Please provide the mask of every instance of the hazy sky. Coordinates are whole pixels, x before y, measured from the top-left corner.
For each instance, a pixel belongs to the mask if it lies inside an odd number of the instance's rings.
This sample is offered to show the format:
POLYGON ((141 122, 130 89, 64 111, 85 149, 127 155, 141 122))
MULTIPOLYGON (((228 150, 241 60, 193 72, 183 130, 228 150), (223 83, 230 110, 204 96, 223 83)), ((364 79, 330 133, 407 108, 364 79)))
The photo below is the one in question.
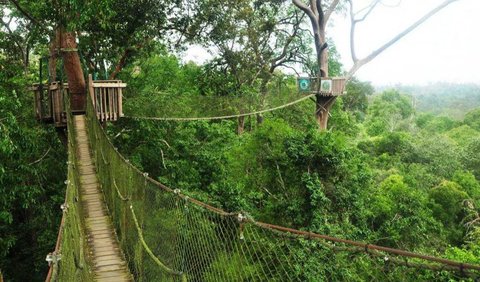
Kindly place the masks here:
MULTIPOLYGON (((364 66, 356 73, 360 79, 371 81, 376 85, 395 84, 425 84, 438 81, 459 82, 473 82, 480 83, 480 0, 458 0, 445 8, 411 33, 399 41, 371 62, 364 66)), ((364 22, 357 25, 357 33, 356 40, 358 57, 363 57, 379 46, 386 42, 421 16, 444 0, 385 0, 384 3, 396 5, 400 3, 398 7, 379 6, 364 22)), ((328 36, 333 38, 342 57, 342 61, 347 69, 352 65, 349 46, 349 31, 350 25, 348 17, 338 15, 333 18, 333 25, 329 30, 328 36)), ((361 3, 366 3, 366 0, 355 0, 356 9, 362 8, 361 3)))
MULTIPOLYGON (((400 84, 426 84, 439 81, 456 82, 471 82, 480 83, 480 0, 458 0, 442 10, 365 66, 360 69, 356 74, 360 79, 370 81, 376 86, 400 84)), ((384 4, 377 7, 364 22, 358 24, 356 40, 357 50, 357 56, 361 58, 382 45, 439 4, 445 0, 383 0, 384 4)), ((333 39, 341 56, 344 66, 348 70, 352 64, 349 46, 350 26, 349 17, 342 15, 334 15, 327 36, 333 39)), ((193 60, 202 64, 209 56, 201 47, 193 47, 185 54, 184 61, 193 60)), ((373 0, 354 0, 355 10, 361 9, 373 0)))

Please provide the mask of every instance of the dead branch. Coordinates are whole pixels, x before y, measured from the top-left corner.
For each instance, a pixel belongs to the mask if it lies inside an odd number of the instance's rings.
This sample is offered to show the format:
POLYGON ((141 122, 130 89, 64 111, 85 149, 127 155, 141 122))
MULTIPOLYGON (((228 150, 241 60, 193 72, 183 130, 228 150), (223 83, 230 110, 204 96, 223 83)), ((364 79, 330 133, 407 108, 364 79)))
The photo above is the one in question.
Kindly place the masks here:
MULTIPOLYGON (((374 7, 369 9, 363 17, 359 19, 355 19, 353 9, 353 5, 351 0, 349 0, 350 6, 351 26, 350 43, 352 59, 354 63, 350 70, 348 72, 346 76, 348 81, 356 72, 361 67, 367 63, 371 61, 388 48, 404 37, 437 13, 450 4, 459 0, 447 0, 433 9, 431 10, 418 20, 401 32, 392 38, 392 39, 381 46, 362 59, 358 59, 355 52, 355 27, 356 23, 365 19, 374 7)), ((374 3, 375 7, 377 5, 374 3)), ((374 1, 378 2, 377 0, 374 1)))

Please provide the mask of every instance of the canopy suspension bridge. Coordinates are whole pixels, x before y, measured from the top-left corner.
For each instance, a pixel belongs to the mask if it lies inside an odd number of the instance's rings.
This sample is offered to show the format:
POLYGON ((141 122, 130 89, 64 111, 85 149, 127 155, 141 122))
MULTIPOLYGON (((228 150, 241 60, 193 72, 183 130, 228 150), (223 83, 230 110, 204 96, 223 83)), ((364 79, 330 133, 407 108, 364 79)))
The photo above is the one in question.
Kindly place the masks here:
MULTIPOLYGON (((203 281, 295 281, 347 279, 351 274, 343 269, 358 270, 363 279, 392 280, 402 280, 406 275, 431 280, 449 277, 469 277, 475 279, 480 278, 480 266, 417 253, 288 228, 257 221, 244 212, 227 212, 190 197, 184 192, 163 185, 135 167, 113 146, 100 122, 117 119, 123 115, 121 101, 121 89, 126 86, 118 81, 94 81, 90 78, 86 113, 71 114, 68 89, 59 83, 49 97, 62 97, 62 114, 55 117, 56 108, 48 119, 58 119, 58 125, 65 119, 68 132, 68 173, 65 202, 62 206, 63 214, 55 250, 47 256, 50 268, 46 281, 203 281)), ((311 94, 292 103, 268 110, 284 108, 307 99, 311 94)), ((38 87, 33 89, 39 98, 41 94, 38 87)), ((43 111, 37 109, 37 117, 43 115, 43 111)))

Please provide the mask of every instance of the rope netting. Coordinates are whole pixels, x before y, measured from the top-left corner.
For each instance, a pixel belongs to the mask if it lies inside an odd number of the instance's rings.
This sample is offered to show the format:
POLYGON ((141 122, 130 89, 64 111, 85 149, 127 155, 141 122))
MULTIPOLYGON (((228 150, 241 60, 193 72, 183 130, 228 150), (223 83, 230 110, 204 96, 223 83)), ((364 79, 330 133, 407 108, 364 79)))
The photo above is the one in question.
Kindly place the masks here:
MULTIPOLYGON (((76 152, 77 146, 75 136, 73 117, 71 111, 67 111, 68 137, 68 178, 65 183, 66 187, 65 202, 61 207, 63 214, 56 245, 55 250, 47 256, 47 261, 49 262, 50 268, 46 281, 92 281, 92 274, 88 266, 86 242, 85 233, 83 229, 81 200, 79 202, 80 186, 79 170, 76 157, 76 152)), ((70 105, 69 95, 63 95, 65 98, 65 105, 70 105)), ((62 91, 67 91, 63 88, 62 91)))
POLYGON ((360 243, 258 222, 241 212, 229 213, 200 202, 177 190, 165 186, 150 178, 132 165, 114 148, 95 116, 91 103, 88 103, 87 112, 88 131, 98 176, 119 240, 120 245, 125 254, 130 269, 136 281, 299 281, 350 280, 395 281, 413 280, 417 281, 448 280, 461 278, 474 279, 479 277, 480 266, 459 263, 388 248, 360 243))

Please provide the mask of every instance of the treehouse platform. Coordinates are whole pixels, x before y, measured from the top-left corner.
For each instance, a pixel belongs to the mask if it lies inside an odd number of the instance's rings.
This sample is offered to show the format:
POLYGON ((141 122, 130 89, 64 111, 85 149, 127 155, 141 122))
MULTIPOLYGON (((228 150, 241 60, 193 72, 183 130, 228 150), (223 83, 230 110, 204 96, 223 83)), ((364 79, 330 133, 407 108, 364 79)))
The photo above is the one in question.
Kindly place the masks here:
POLYGON ((322 96, 339 96, 345 94, 346 78, 340 77, 331 77, 333 78, 325 77, 321 77, 319 85, 319 79, 316 77, 297 77, 297 85, 299 92, 305 93, 316 94, 322 96))
MULTIPOLYGON (((34 95, 34 108, 36 119, 41 122, 53 125, 60 128, 67 126, 66 114, 65 95, 69 95, 68 88, 68 84, 56 81, 49 84, 43 84, 39 83, 33 84, 30 89, 34 95)), ((114 121, 123 116, 122 100, 123 90, 127 85, 119 80, 101 80, 93 81, 91 75, 89 78, 89 92, 94 103, 95 110, 98 118, 101 122, 114 121)))

